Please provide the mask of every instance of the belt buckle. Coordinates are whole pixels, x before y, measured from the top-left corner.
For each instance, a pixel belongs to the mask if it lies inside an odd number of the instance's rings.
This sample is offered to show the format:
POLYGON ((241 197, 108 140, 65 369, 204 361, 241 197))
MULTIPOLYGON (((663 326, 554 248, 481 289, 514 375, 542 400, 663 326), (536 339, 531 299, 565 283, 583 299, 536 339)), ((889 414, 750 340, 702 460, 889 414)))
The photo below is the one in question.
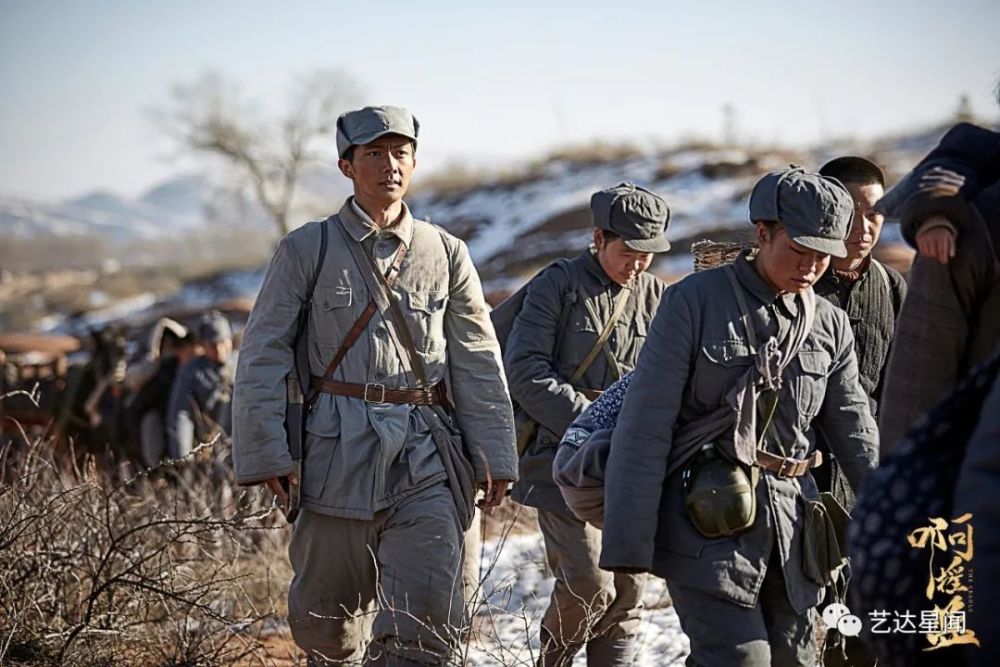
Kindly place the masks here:
POLYGON ((782 479, 788 479, 790 471, 794 470, 795 466, 795 462, 791 458, 783 457, 780 464, 779 469, 776 474, 777 478, 782 479), (785 470, 787 466, 788 471, 785 470))
POLYGON ((366 383, 364 390, 363 398, 365 402, 374 403, 385 403, 385 395, 386 389, 384 384, 378 383, 366 383), (381 392, 377 401, 369 397, 369 390, 373 388, 381 392))

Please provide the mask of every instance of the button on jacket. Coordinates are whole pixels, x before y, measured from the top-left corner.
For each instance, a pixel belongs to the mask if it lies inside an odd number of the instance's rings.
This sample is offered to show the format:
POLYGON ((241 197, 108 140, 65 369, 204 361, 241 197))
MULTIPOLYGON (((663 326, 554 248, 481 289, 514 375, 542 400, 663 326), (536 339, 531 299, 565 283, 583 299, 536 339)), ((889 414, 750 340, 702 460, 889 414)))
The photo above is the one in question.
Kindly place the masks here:
MULTIPOLYGON (((652 572, 671 581, 679 581, 742 606, 755 605, 773 548, 777 548, 790 602, 799 613, 819 603, 823 591, 802 572, 803 498, 814 499, 819 496, 812 475, 782 479, 763 471, 757 489, 758 512, 753 527, 736 536, 710 539, 698 534, 684 508, 680 470, 668 478, 666 472, 674 428, 724 406, 726 394, 753 360, 738 304, 722 268, 695 274, 667 289, 641 354, 613 436, 606 478, 605 521, 601 567, 652 572)), ((877 432, 864 391, 859 384, 853 337, 846 314, 821 298, 816 300, 815 323, 795 358, 787 367, 772 424, 785 454, 803 460, 816 448, 816 430, 821 428, 851 485, 856 488, 877 460, 877 432)), ((743 256, 733 264, 759 336, 770 337, 788 326, 797 306, 791 295, 777 296, 743 256)), ((775 438, 767 437, 764 448, 779 454, 775 438)))
MULTIPOLYGON (((336 217, 306 225, 283 238, 268 269, 245 332, 237 370, 234 403, 234 463, 239 483, 250 484, 293 471, 283 425, 287 375, 292 367, 292 343, 296 320, 318 260, 321 225, 328 225, 329 245, 312 299, 309 331, 311 374, 322 376, 345 336, 370 301, 370 291, 346 243, 359 243, 385 272, 402 242, 409 249, 394 288, 431 384, 446 379, 453 396, 454 412, 479 480, 517 478, 512 416, 499 350, 477 274, 464 243, 434 225, 413 219, 405 206, 399 223, 381 232, 348 201, 336 217)), ((369 403, 362 399, 321 393, 307 416, 302 485, 302 507, 344 518, 372 519, 374 513, 446 477, 427 423, 412 406, 369 403)), ((402 361, 407 351, 397 348, 378 312, 331 378, 338 381, 382 384, 387 388, 414 388, 416 382, 402 361)))
POLYGON ((572 266, 553 265, 532 280, 508 340, 504 356, 512 397, 539 425, 537 438, 522 455, 520 465, 521 479, 512 492, 518 502, 543 509, 570 512, 552 478, 552 464, 562 434, 591 402, 579 389, 603 390, 634 367, 665 285, 649 272, 637 276, 626 308, 616 324, 607 345, 613 352, 617 364, 611 363, 604 351, 600 352, 575 388, 569 381, 594 344, 613 311, 616 298, 622 288, 608 277, 593 254, 588 250, 572 261, 572 266), (600 319, 597 323, 589 315, 584 302, 589 302, 600 319))

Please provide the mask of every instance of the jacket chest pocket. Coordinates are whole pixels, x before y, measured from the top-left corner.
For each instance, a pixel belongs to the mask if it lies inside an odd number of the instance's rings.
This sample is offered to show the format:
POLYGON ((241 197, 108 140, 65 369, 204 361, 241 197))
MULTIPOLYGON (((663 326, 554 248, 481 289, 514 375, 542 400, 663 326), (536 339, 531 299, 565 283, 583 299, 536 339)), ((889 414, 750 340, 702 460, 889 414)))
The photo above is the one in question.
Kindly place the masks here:
POLYGON ((639 355, 646 341, 648 330, 648 324, 646 320, 637 317, 628 324, 628 328, 623 333, 631 338, 626 348, 628 353, 623 357, 623 360, 630 370, 637 366, 639 355))
POLYGON ((693 381, 693 392, 698 401, 706 405, 720 405, 729 391, 740 379, 752 364, 753 359, 749 345, 742 341, 734 340, 719 340, 717 341, 704 341, 699 351, 693 381))
POLYGON ((556 348, 560 362, 560 369, 562 373, 568 376, 574 373, 596 341, 599 335, 597 328, 582 305, 576 305, 563 324, 564 329, 555 331, 557 341, 556 348))
POLYGON ((334 286, 317 286, 312 296, 311 313, 314 324, 311 334, 318 345, 339 346, 343 337, 347 335, 355 320, 352 307, 357 296, 350 285, 345 284, 334 286))
POLYGON ((801 371, 793 380, 797 407, 800 414, 811 419, 819 413, 825 396, 827 381, 832 363, 832 356, 824 350, 816 349, 800 349, 795 362, 801 371))
POLYGON ((410 321, 413 325, 411 329, 418 350, 424 352, 436 352, 445 348, 444 317, 448 300, 447 293, 439 291, 416 291, 408 293, 408 302, 411 316, 410 321))

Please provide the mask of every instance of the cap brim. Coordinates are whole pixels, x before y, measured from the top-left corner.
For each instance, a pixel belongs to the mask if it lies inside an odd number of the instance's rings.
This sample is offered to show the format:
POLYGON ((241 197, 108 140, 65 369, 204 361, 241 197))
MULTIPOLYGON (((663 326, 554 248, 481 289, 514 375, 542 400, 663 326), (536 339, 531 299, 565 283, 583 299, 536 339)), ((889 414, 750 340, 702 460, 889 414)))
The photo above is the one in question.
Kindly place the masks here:
POLYGON ((401 131, 397 129, 384 129, 371 133, 367 135, 363 135, 354 139, 351 145, 364 145, 372 142, 383 136, 390 135, 398 135, 416 142, 416 138, 409 133, 401 131))
POLYGON ((671 245, 664 233, 658 236, 650 239, 623 239, 624 244, 631 249, 639 252, 662 253, 670 251, 671 245))
POLYGON ((795 231, 790 229, 786 225, 785 229, 791 239, 797 243, 811 250, 829 255, 838 258, 845 258, 848 254, 845 241, 805 235, 797 235, 795 231))

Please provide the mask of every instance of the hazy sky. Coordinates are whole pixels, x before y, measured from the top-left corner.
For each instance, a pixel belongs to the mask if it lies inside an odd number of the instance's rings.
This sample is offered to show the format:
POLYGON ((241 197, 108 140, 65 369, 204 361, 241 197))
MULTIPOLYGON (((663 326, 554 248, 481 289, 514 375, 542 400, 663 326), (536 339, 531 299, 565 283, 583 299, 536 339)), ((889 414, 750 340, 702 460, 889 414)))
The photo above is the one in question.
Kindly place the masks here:
POLYGON ((365 89, 367 102, 407 105, 421 121, 421 169, 432 170, 453 159, 478 164, 533 155, 554 145, 593 139, 672 140, 692 134, 718 138, 722 130, 722 105, 732 103, 742 137, 799 144, 845 134, 866 137, 940 120, 954 111, 960 93, 969 93, 975 111, 994 119, 1000 116, 992 91, 1000 72, 1000 3, 995 0, 788 1, 718 2, 711 0, 633 2, 444 2, 109 0, 0 0, 0 194, 66 198, 99 187, 130 196, 187 166, 168 159, 172 149, 150 117, 150 110, 166 103, 171 84, 193 80, 211 68, 234 80, 265 109, 279 110, 290 80, 320 68, 339 67, 351 73, 365 89))

